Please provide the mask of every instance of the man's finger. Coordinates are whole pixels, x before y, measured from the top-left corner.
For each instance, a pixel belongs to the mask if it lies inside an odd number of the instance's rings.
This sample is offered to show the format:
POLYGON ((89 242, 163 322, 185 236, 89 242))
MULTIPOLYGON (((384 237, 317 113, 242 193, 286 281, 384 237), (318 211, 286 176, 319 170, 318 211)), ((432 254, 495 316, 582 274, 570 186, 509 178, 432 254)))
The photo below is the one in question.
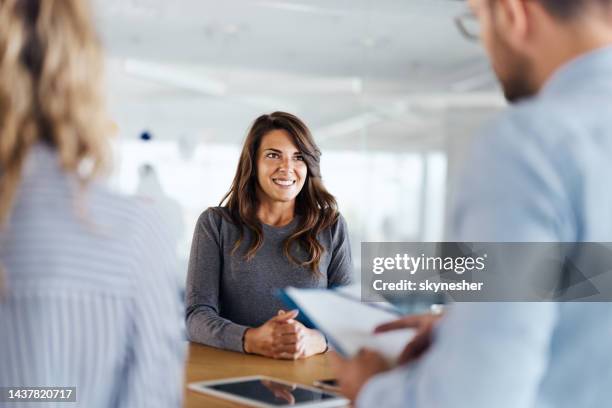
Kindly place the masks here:
POLYGON ((347 364, 347 360, 336 352, 335 351, 331 351, 327 354, 329 355, 330 362, 333 368, 338 372, 338 371, 342 371, 342 368, 347 364))
POLYGON ((364 361, 368 361, 369 360, 378 358, 380 355, 380 353, 372 349, 368 348, 364 348, 360 349, 356 357, 356 359, 364 361))
POLYGON ((417 335, 408 343, 402 352, 398 360, 398 364, 404 364, 408 363, 417 359, 428 349, 431 344, 431 335, 428 331, 417 335))
POLYGON ((374 333, 380 333, 399 329, 420 327, 423 323, 424 315, 412 315, 410 316, 406 316, 400 319, 380 325, 375 328, 374 333))

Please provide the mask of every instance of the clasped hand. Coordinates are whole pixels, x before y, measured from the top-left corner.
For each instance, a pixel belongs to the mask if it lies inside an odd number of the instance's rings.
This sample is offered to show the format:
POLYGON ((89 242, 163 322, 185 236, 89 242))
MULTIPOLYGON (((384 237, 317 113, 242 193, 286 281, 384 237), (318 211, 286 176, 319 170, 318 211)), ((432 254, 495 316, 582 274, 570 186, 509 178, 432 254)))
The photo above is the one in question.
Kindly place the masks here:
POLYGON ((316 330, 306 328, 303 324, 295 320, 299 312, 295 310, 287 312, 280 310, 276 316, 272 318, 262 325, 256 328, 250 328, 245 332, 244 341, 244 352, 256 354, 277 359, 283 359, 294 360, 307 357, 324 352, 327 348, 324 336, 316 330))

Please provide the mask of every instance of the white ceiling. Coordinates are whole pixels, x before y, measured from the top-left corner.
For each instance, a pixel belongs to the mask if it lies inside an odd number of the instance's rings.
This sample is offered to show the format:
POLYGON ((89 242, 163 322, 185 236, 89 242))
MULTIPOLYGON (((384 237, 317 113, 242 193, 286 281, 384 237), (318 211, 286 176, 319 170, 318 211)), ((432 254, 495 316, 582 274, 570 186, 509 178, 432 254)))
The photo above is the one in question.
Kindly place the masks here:
POLYGON ((99 28, 108 53, 108 80, 111 108, 123 137, 136 137, 141 130, 148 129, 157 137, 235 143, 242 139, 249 124, 259 114, 279 109, 291 111, 302 117, 312 129, 324 148, 355 148, 359 136, 367 135, 370 145, 379 149, 396 149, 415 140, 428 145, 443 136, 445 111, 455 108, 501 106, 501 98, 480 47, 462 39, 451 20, 466 9, 463 2, 451 0, 311 0, 289 1, 227 0, 94 0, 99 28))

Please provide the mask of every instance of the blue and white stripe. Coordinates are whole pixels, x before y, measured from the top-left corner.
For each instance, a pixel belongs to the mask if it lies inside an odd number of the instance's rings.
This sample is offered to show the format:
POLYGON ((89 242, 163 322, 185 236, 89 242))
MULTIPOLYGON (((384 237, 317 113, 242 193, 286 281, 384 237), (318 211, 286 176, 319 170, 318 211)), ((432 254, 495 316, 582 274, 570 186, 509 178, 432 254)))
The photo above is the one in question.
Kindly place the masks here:
MULTIPOLYGON (((8 225, 0 234, 0 261, 6 272, 8 296, 0 301, 0 386, 40 387, 45 386, 77 387, 77 403, 45 404, 45 407, 61 406, 94 408, 99 407, 179 407, 182 398, 185 349, 182 310, 173 251, 163 223, 150 204, 112 194, 99 185, 93 185, 84 192, 79 192, 75 181, 60 170, 54 152, 47 147, 36 146, 28 159, 20 189, 8 225)), ((28 407, 27 402, 7 406, 28 407)))

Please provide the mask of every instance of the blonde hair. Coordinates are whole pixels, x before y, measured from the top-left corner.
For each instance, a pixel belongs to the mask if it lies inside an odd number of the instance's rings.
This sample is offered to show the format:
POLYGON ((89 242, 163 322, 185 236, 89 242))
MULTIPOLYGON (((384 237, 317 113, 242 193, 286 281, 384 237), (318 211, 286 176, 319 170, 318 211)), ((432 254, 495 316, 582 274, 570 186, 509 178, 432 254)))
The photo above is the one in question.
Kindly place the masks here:
MULTIPOLYGON (((83 186, 106 167, 109 148, 107 139, 111 123, 106 112, 102 89, 103 58, 99 41, 94 29, 88 4, 81 0, 0 0, 0 229, 4 228, 10 213, 21 177, 25 159, 33 145, 44 142, 56 150, 60 166, 64 171, 74 173, 83 186), (83 163, 87 163, 87 171, 83 172, 81 168, 83 163)), ((0 287, 3 280, 0 275, 0 287)))

